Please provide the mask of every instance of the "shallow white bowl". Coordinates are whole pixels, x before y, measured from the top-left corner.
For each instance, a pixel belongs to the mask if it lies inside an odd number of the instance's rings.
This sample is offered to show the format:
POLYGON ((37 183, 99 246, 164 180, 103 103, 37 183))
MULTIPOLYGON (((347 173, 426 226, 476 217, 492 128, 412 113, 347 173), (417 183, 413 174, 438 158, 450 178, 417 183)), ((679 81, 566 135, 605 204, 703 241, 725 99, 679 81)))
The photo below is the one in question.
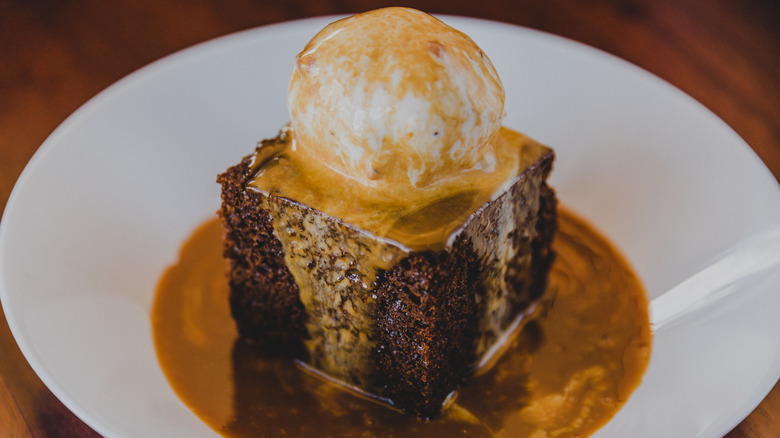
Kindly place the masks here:
MULTIPOLYGON (((175 54, 134 73, 98 95, 69 118, 43 144, 21 176, 8 203, 0 229, 0 298, 16 340, 35 371, 58 398, 99 433, 112 437, 215 436, 176 398, 159 368, 152 344, 149 314, 156 283, 164 268, 175 261, 180 246, 197 224, 212 216, 220 204, 216 175, 251 151, 258 140, 273 136, 288 119, 284 100, 294 56, 331 17, 274 25, 227 36, 175 54)), ((494 61, 507 90, 506 124, 556 148, 558 159, 552 181, 563 203, 583 215, 610 237, 635 266, 653 298, 701 267, 711 256, 742 237, 780 221, 780 188, 750 148, 718 118, 675 88, 636 67, 597 50, 558 37, 515 26, 447 16, 444 20, 469 34, 494 61)), ((724 435, 756 406, 780 376, 780 295, 767 286, 746 299, 710 309, 691 322, 669 329, 656 338, 651 362, 644 381, 618 416, 596 435, 603 437, 714 437, 724 435)))

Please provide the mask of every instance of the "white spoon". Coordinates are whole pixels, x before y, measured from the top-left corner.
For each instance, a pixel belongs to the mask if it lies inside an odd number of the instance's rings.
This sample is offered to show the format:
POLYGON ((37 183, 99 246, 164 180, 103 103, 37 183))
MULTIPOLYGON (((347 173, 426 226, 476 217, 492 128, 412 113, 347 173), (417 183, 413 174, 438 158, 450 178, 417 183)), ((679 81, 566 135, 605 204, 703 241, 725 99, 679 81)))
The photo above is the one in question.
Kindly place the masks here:
POLYGON ((722 254, 706 267, 678 285, 650 302, 650 316, 652 329, 655 333, 675 325, 697 312, 738 293, 747 293, 751 285, 777 271, 780 266, 780 225, 776 225, 762 232, 743 240, 722 254))

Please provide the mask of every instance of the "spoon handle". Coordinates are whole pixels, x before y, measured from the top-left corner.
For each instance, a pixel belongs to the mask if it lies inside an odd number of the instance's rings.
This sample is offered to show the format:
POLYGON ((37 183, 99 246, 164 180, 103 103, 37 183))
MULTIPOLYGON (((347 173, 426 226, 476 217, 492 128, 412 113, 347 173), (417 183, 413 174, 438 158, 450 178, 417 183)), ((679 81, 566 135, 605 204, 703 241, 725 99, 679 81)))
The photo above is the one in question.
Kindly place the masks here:
POLYGON ((744 292, 749 282, 762 279, 776 270, 780 264, 780 224, 743 240, 722 254, 706 267, 662 295, 655 298, 650 302, 650 315, 652 328, 655 333, 676 324, 684 317, 692 314, 739 292, 744 292))

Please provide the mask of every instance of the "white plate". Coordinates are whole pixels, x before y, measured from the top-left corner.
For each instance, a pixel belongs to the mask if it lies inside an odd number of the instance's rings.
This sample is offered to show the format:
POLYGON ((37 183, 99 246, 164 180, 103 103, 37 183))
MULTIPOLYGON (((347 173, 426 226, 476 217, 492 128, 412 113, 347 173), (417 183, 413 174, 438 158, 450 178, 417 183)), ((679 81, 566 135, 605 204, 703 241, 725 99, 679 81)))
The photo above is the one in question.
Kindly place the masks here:
MULTIPOLYGON (((274 136, 288 118, 284 99, 295 53, 332 18, 318 18, 255 29, 211 41, 173 55, 128 76, 87 103, 57 129, 34 156, 13 191, 0 228, 0 296, 10 326, 23 353, 46 385, 75 413, 101 434, 112 437, 215 436, 183 405, 169 387, 158 366, 151 339, 149 313, 156 282, 195 226, 213 215, 220 202, 215 175, 251 151, 258 139, 274 136)), ((623 250, 638 271, 652 297, 661 294, 737 239, 780 221, 779 185, 747 145, 719 119, 683 93, 639 68, 581 44, 520 27, 452 16, 445 20, 472 36, 494 61, 507 90, 506 124, 556 148, 558 159, 553 181, 563 202, 591 220, 623 250)), ((728 308, 712 309, 692 322, 659 334, 645 380, 616 418, 597 434, 602 437, 714 437, 723 435, 756 406, 780 375, 780 295, 767 287, 728 308)))

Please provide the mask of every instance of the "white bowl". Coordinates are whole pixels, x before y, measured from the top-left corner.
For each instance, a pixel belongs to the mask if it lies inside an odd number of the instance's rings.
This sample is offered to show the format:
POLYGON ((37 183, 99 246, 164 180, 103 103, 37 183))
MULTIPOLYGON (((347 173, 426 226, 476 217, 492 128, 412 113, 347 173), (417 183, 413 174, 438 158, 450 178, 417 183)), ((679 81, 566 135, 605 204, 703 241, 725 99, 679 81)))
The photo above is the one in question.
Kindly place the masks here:
MULTIPOLYGON (((216 175, 251 151, 258 140, 274 136, 288 119, 284 100, 294 55, 332 16, 263 27, 214 40, 174 54, 131 75, 96 96, 62 124, 39 149, 17 183, 0 226, 0 296, 10 326, 23 353, 43 381, 62 402, 98 432, 110 437, 211 436, 216 435, 187 409, 169 387, 159 367, 152 343, 149 314, 156 283, 164 268, 175 261, 181 244, 198 224, 212 216, 220 204, 216 175)), ((780 190, 776 181, 747 145, 719 119, 683 93, 641 69, 599 51, 565 39, 516 26, 464 18, 443 18, 471 36, 493 60, 507 89, 506 124, 554 147, 558 158, 552 181, 564 203, 590 220, 626 254, 654 298, 702 266, 713 255, 741 238, 780 221, 780 190)), ((670 329, 657 336, 649 368, 643 382, 621 412, 596 435, 603 437, 721 437, 756 406, 780 376, 780 295, 765 287, 745 301, 710 310, 691 322, 670 329)))

